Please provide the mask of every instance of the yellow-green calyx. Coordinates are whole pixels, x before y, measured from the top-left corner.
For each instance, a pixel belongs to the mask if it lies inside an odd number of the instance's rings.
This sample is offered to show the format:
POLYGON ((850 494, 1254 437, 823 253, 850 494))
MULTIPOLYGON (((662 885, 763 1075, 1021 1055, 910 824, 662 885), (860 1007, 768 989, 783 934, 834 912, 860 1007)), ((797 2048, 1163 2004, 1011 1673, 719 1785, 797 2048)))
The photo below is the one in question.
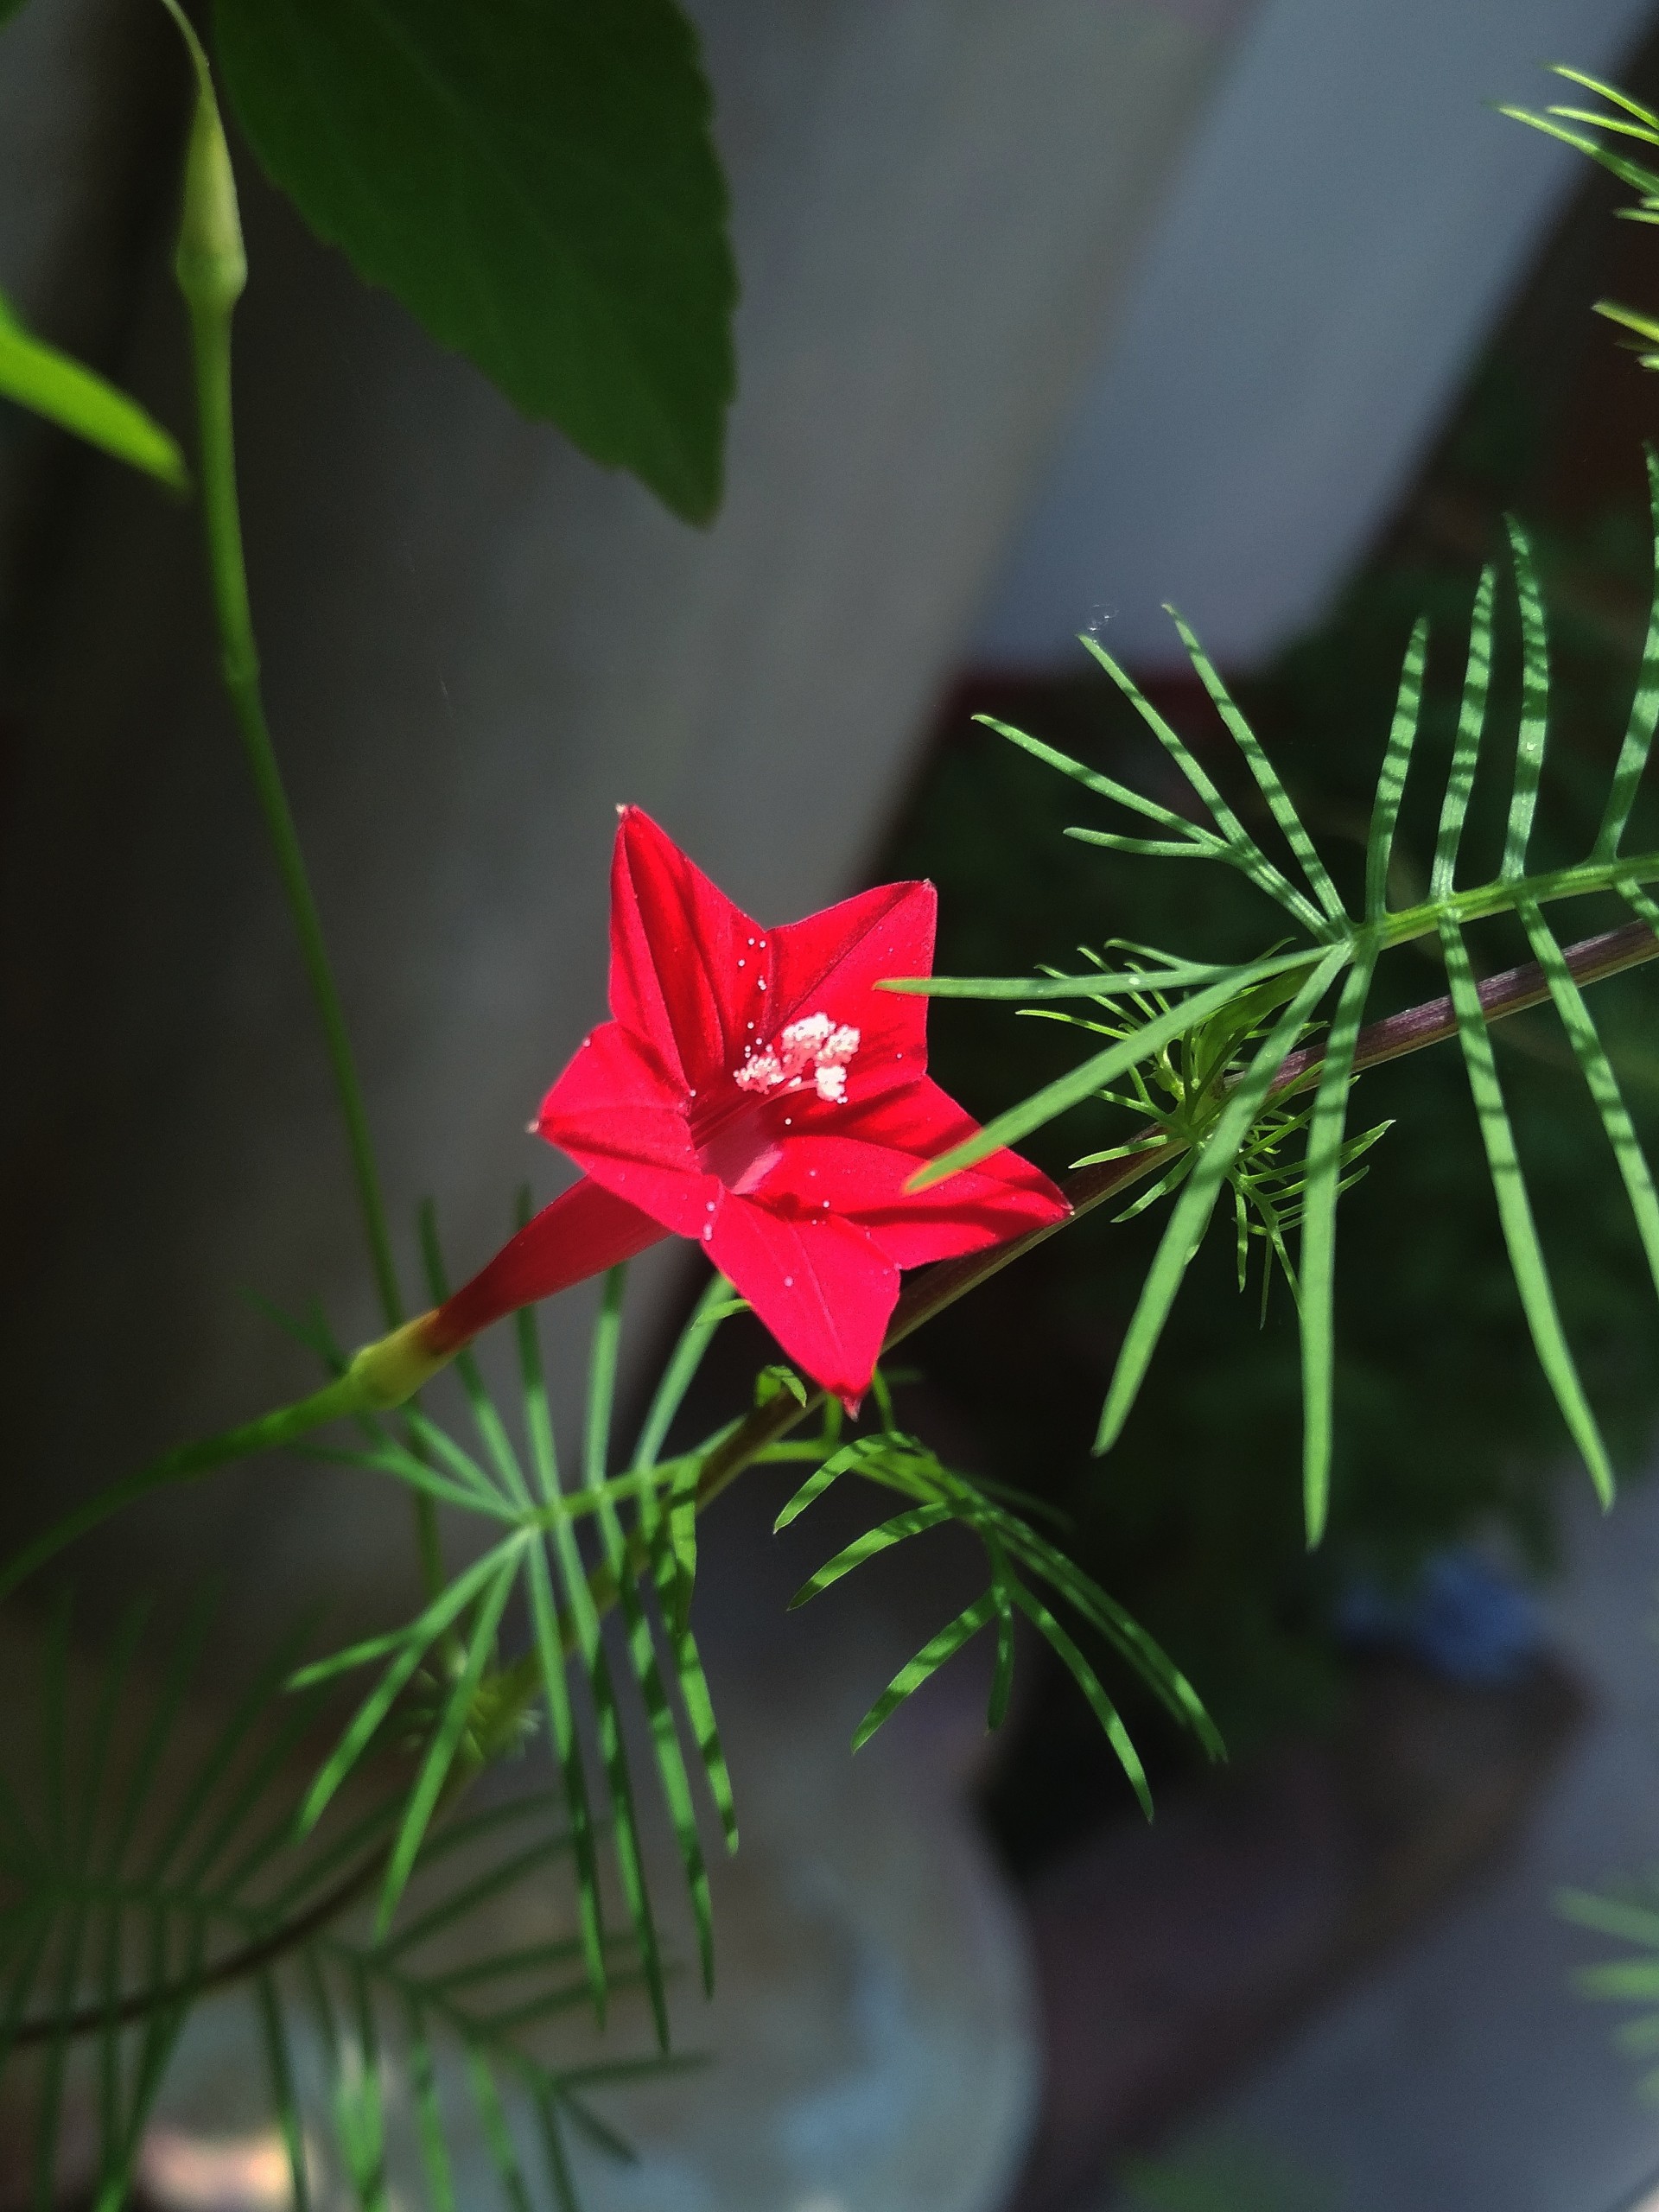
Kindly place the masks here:
POLYGON ((351 1360, 345 1380, 353 1387, 353 1405, 365 1411, 386 1410, 404 1403, 450 1361, 455 1348, 435 1350, 432 1334, 433 1313, 415 1319, 359 1350, 351 1360))
POLYGON ((172 10, 187 40, 197 77, 198 92, 186 160, 181 219, 175 265, 179 287, 194 310, 226 315, 246 287, 247 268, 233 171, 205 54, 186 21, 172 10))

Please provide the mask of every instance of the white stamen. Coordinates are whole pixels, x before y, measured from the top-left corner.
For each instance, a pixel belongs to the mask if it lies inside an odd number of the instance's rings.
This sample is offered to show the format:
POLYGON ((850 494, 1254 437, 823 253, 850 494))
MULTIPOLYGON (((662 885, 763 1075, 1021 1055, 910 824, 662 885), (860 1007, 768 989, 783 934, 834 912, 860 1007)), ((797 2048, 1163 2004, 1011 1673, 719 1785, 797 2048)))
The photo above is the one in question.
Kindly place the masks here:
POLYGON ((848 1025, 836 1025, 829 1015, 818 1012, 786 1025, 771 1046, 756 1053, 752 1046, 745 1046, 744 1064, 734 1071, 734 1079, 744 1089, 766 1092, 781 1085, 791 1090, 800 1090, 810 1078, 821 1099, 829 1103, 845 1103, 847 1067, 860 1046, 860 1031, 848 1025))

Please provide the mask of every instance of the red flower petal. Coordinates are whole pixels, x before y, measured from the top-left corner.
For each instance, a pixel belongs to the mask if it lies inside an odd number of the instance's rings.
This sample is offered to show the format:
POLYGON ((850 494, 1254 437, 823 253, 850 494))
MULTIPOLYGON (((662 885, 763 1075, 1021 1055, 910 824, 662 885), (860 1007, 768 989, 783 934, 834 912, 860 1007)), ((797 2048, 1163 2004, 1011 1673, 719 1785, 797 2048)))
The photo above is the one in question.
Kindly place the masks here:
POLYGON ((791 1142, 760 1193, 765 1203, 790 1199, 813 1209, 828 1201, 831 1211, 856 1223, 901 1268, 963 1254, 1054 1224, 1068 1211, 1065 1199, 1046 1175, 1004 1147, 972 1167, 916 1194, 903 1188, 918 1166, 974 1132, 977 1124, 928 1078, 906 1090, 887 1095, 862 1111, 850 1108, 833 1135, 819 1116, 812 1131, 791 1142))
POLYGON ((795 1018, 821 1013, 860 1030, 860 1049, 849 1068, 848 1095, 850 1100, 924 1073, 926 1066, 926 997, 879 991, 874 986, 883 978, 931 973, 938 895, 931 882, 909 882, 877 887, 772 932, 774 1023, 779 1028, 795 1018))
POLYGON ((849 1403, 867 1390, 899 1289, 899 1269, 860 1229, 830 1213, 817 1217, 782 1217, 753 1200, 728 1195, 715 1216, 713 1239, 704 1246, 715 1265, 731 1280, 791 1360, 823 1387, 849 1403))
POLYGON ((703 1087, 737 1063, 753 1011, 749 980, 760 981, 767 932, 735 906, 641 809, 624 808, 613 862, 609 1003, 617 1020, 653 1046, 665 1070, 689 1088, 703 1087))
POLYGON ((677 1082, 665 1075, 651 1050, 617 1020, 594 1030, 543 1099, 537 1126, 538 1134, 563 1150, 609 1191, 650 1212, 664 1228, 682 1235, 696 1235, 701 1228, 708 1200, 721 1187, 704 1173, 690 1132, 684 1094, 677 1082))
POLYGON ((432 1318, 432 1339, 453 1349, 504 1313, 631 1255, 666 1230, 697 1240, 804 1371, 849 1402, 865 1391, 898 1294, 899 1267, 970 1251, 1058 1220, 1066 1205, 1047 1178, 1006 1149, 928 1192, 909 1196, 903 1187, 918 1165, 975 1132, 976 1123, 925 1075, 926 999, 878 991, 883 979, 931 972, 937 896, 925 882, 884 886, 772 932, 743 915, 639 809, 623 810, 613 874, 611 1021, 596 1028, 545 1096, 538 1131, 588 1171, 585 1179, 545 1211, 432 1318))

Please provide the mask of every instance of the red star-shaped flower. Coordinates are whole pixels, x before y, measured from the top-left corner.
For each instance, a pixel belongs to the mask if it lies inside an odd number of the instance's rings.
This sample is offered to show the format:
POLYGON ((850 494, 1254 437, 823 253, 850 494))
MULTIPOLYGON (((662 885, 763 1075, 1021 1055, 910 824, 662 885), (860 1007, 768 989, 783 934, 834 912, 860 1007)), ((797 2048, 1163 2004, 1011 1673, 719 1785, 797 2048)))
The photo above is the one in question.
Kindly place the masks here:
POLYGON ((931 973, 937 899, 930 883, 877 887, 794 924, 769 930, 742 913, 640 810, 624 809, 613 859, 610 1020, 592 1032, 545 1097, 536 1128, 585 1169, 584 1179, 542 1212, 433 1318, 433 1342, 450 1349, 503 1313, 630 1256, 668 1232, 698 1241, 799 1367, 849 1402, 867 1389, 905 1268, 975 1250, 1058 1220, 1066 1204, 1046 1176, 1007 1149, 918 1194, 904 1187, 918 1166, 973 1133, 976 1124, 926 1076, 925 998, 876 990, 880 979, 931 973))

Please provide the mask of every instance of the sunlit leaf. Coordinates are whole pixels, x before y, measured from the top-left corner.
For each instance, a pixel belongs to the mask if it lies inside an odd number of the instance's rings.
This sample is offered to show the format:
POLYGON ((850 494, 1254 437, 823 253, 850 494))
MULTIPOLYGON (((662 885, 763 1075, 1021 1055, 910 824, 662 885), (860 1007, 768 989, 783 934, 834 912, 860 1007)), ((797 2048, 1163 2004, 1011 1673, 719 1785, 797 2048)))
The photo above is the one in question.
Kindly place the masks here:
MULTIPOLYGON (((0 395, 181 493, 189 486, 189 474, 176 442, 136 402, 92 371, 29 333, 3 296, 0 294, 0 395)), ((8 11, 0 7, 0 22, 8 11)))
POLYGON ((1455 922, 1447 917, 1441 925, 1441 943, 1468 1075, 1511 1267, 1541 1367, 1605 1505, 1611 1503, 1615 1482, 1611 1463, 1567 1340, 1537 1233, 1465 944, 1455 922))
POLYGON ((1334 1314, 1336 1222, 1347 1106, 1356 1044, 1376 963, 1377 951, 1370 945, 1362 951, 1347 977, 1330 1033, 1306 1140, 1306 1172, 1301 1223, 1300 1320, 1304 1391, 1304 1516, 1308 1543, 1316 1545, 1323 1535, 1327 1512, 1333 1427, 1335 1351, 1334 1314))

